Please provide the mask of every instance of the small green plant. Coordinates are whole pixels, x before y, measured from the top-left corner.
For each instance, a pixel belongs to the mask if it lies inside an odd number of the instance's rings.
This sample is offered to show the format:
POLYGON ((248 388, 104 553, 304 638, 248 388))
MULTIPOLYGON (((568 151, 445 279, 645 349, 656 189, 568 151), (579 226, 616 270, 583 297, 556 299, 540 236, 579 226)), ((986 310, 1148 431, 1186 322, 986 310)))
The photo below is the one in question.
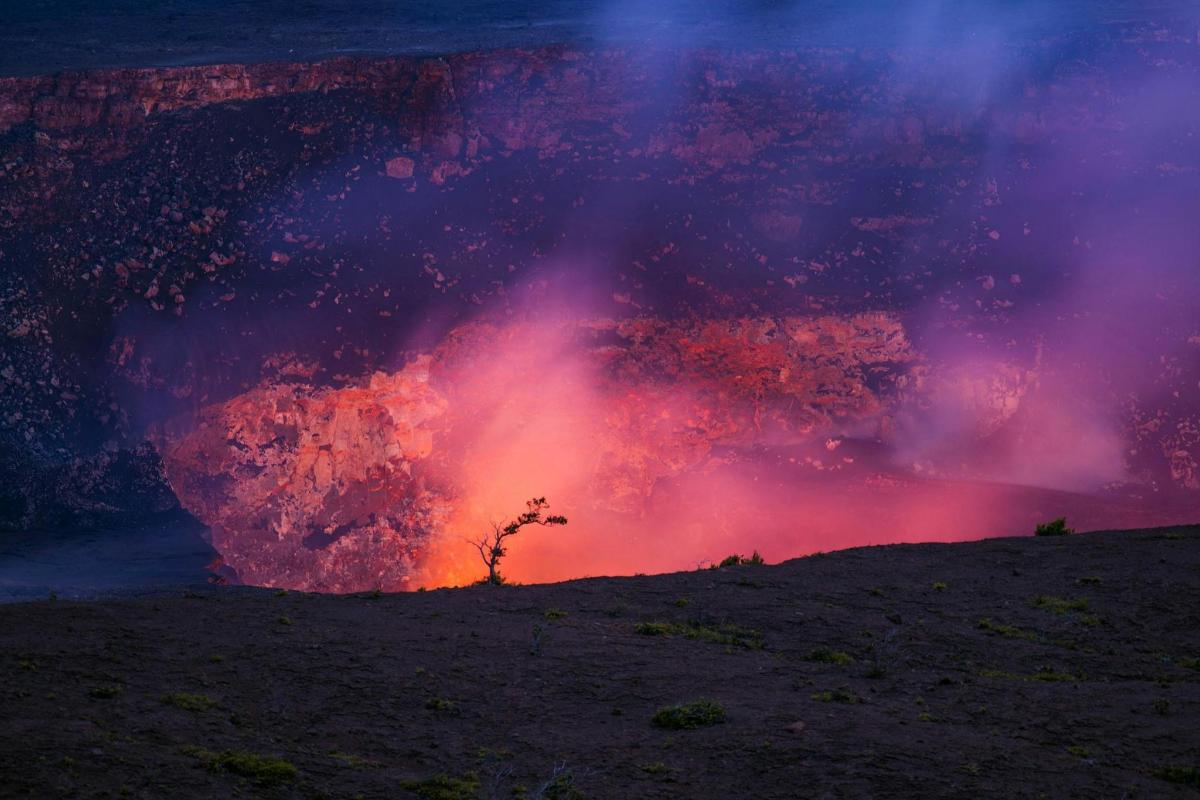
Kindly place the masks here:
POLYGON ((939 581, 933 583, 932 586, 933 591, 942 592, 948 590, 948 584, 944 582, 939 581))
POLYGON ((1079 745, 1072 745, 1067 747, 1067 751, 1073 755, 1082 758, 1088 758, 1092 755, 1089 749, 1079 745))
POLYGON ((294 624, 290 617, 286 616, 280 616, 277 620, 277 624, 284 626, 290 626, 294 624))
POLYGON ((1087 598, 1071 599, 1047 595, 1037 595, 1028 602, 1031 607, 1047 611, 1057 615, 1063 615, 1075 611, 1087 611, 1089 603, 1087 598))
POLYGON ((179 692, 163 694, 160 699, 163 704, 191 712, 197 713, 209 710, 217 706, 217 702, 205 695, 179 692))
POLYGON ((403 781, 400 785, 402 789, 407 789, 422 800, 475 800, 479 795, 479 777, 472 772, 460 777, 452 777, 448 775, 439 775, 420 781, 403 781))
POLYGON ((222 654, 212 654, 209 658, 210 663, 218 664, 224 662, 225 658, 222 654))
POLYGON ((564 618, 568 616, 568 612, 555 608, 545 609, 543 615, 546 620, 556 620, 564 618))
POLYGON ((826 648, 818 648, 811 651, 804 659, 811 662, 835 664, 840 665, 848 665, 854 663, 854 658, 847 653, 826 648))
POLYGON ((726 720, 726 712, 720 704, 710 700, 699 700, 694 702, 660 708, 651 719, 653 726, 666 729, 677 730, 695 729, 722 723, 726 720))
POLYGON ((690 603, 690 599, 686 597, 680 597, 673 601, 673 605, 680 608, 687 607, 690 603))
POLYGON ((438 697, 432 697, 427 700, 425 704, 425 708, 432 711, 443 714, 454 715, 458 713, 458 702, 449 699, 438 697))
POLYGON ((184 752, 203 761, 211 771, 224 771, 250 779, 262 786, 272 786, 296 781, 299 772, 294 765, 283 759, 263 756, 249 752, 228 750, 217 754, 199 747, 187 747, 184 752))
POLYGON ((986 617, 979 620, 977 627, 981 630, 998 634, 1007 638, 1030 640, 1037 640, 1037 635, 1013 625, 997 623, 986 617))
POLYGON ((754 650, 762 648, 764 644, 762 634, 756 630, 743 628, 732 624, 710 625, 694 622, 684 624, 663 622, 645 622, 635 625, 635 633, 648 636, 679 637, 754 650))
POLYGON ((660 761, 642 765, 640 769, 650 775, 662 775, 670 773, 670 769, 667 765, 660 761))
POLYGON ((853 704, 858 704, 862 702, 860 697, 848 691, 841 689, 836 690, 817 692, 810 695, 810 699, 819 702, 830 703, 853 704))
POLYGON ((89 697, 96 699, 111 699, 119 696, 122 692, 122 687, 109 685, 107 686, 97 686, 90 689, 88 693, 89 697))
POLYGON ((1182 657, 1175 662, 1181 667, 1197 671, 1200 671, 1200 658, 1182 657))
POLYGON ((1040 523, 1035 526, 1035 536, 1061 536, 1075 534, 1075 529, 1066 527, 1066 517, 1060 517, 1045 523, 1040 523))

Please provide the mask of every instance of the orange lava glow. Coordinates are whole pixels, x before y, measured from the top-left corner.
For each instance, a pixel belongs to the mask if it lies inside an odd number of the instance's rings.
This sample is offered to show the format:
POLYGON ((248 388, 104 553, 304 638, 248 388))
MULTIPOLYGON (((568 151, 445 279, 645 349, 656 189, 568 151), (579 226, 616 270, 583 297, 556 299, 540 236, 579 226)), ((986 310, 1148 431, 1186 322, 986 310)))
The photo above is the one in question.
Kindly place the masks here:
POLYGON ((545 496, 569 526, 521 529, 500 566, 506 579, 522 582, 692 569, 730 554, 757 551, 771 561, 850 546, 1030 533, 1037 522, 1065 514, 1080 528, 1166 524, 1179 516, 1166 504, 1137 503, 1108 488, 1125 478, 1116 427, 1081 395, 1062 393, 1063 378, 1045 367, 967 359, 933 361, 914 349, 900 320, 885 314, 791 318, 736 318, 681 321, 555 317, 464 324, 401 369, 340 389, 270 382, 205 413, 196 429, 168 445, 165 460, 173 485, 189 509, 214 529, 214 545, 246 582, 324 591, 393 590, 468 584, 486 572, 471 541, 520 512, 530 497, 545 496))

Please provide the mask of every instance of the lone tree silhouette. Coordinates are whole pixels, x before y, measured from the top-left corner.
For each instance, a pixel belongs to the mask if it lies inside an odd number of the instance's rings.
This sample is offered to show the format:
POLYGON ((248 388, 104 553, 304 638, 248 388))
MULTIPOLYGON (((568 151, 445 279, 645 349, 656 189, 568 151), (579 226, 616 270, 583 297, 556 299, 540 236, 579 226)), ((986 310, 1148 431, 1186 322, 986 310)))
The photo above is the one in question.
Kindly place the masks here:
POLYGON ((491 585, 500 585, 504 583, 504 579, 498 570, 499 561, 506 555, 505 540, 519 532, 521 528, 531 524, 546 526, 558 526, 567 524, 567 517, 559 515, 542 515, 550 507, 545 497, 527 500, 527 511, 521 514, 514 520, 502 526, 493 522, 493 531, 479 539, 471 542, 479 552, 484 563, 488 568, 488 576, 479 583, 491 585))

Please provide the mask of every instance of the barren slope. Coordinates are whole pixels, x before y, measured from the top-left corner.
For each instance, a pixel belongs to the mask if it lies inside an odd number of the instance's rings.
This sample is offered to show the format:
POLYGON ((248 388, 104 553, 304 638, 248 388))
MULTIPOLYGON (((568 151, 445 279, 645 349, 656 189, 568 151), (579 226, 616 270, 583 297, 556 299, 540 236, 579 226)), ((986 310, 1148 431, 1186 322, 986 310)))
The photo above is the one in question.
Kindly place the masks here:
POLYGON ((579 793, 544 796, 600 798, 949 797, 1193 797, 1195 789, 1155 776, 1169 766, 1197 767, 1200 739, 1195 723, 1200 704, 1200 526, 1187 528, 851 550, 763 567, 746 566, 651 577, 582 580, 558 585, 335 597, 231 588, 135 601, 48 602, 0 607, 1 796, 10 797, 214 797, 235 790, 262 797, 528 797, 564 762, 579 793), (728 714, 723 723, 691 730, 662 730, 650 722, 659 707, 701 698, 717 700, 728 714), (230 752, 280 757, 297 769, 269 787, 235 773, 248 767, 230 752), (460 780, 461 794, 417 794, 418 785, 441 774, 460 780))

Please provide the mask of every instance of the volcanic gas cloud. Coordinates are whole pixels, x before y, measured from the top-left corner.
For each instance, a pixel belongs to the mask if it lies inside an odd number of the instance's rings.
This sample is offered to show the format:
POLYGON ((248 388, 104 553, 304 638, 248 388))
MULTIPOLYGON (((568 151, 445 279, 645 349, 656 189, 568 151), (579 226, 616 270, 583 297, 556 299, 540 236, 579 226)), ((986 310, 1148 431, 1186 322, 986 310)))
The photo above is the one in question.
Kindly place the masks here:
POLYGON ((378 372, 346 387, 318 389, 301 382, 272 382, 202 412, 196 427, 172 437, 164 449, 167 474, 185 506, 214 528, 214 544, 242 581, 326 591, 411 588, 470 582, 481 572, 469 542, 532 494, 547 494, 573 518, 570 531, 529 531, 513 549, 507 572, 520 581, 686 568, 728 552, 756 547, 772 558, 852 544, 1024 530, 1038 515, 1066 509, 1092 521, 1113 503, 1023 488, 1032 485, 1082 489, 1123 478, 1117 430, 1087 419, 1069 420, 1042 396, 1040 371, 1002 363, 962 365, 931 362, 916 352, 899 319, 881 312, 845 316, 731 317, 668 321, 657 318, 547 318, 474 322, 452 330, 439 346, 392 373, 378 372))

